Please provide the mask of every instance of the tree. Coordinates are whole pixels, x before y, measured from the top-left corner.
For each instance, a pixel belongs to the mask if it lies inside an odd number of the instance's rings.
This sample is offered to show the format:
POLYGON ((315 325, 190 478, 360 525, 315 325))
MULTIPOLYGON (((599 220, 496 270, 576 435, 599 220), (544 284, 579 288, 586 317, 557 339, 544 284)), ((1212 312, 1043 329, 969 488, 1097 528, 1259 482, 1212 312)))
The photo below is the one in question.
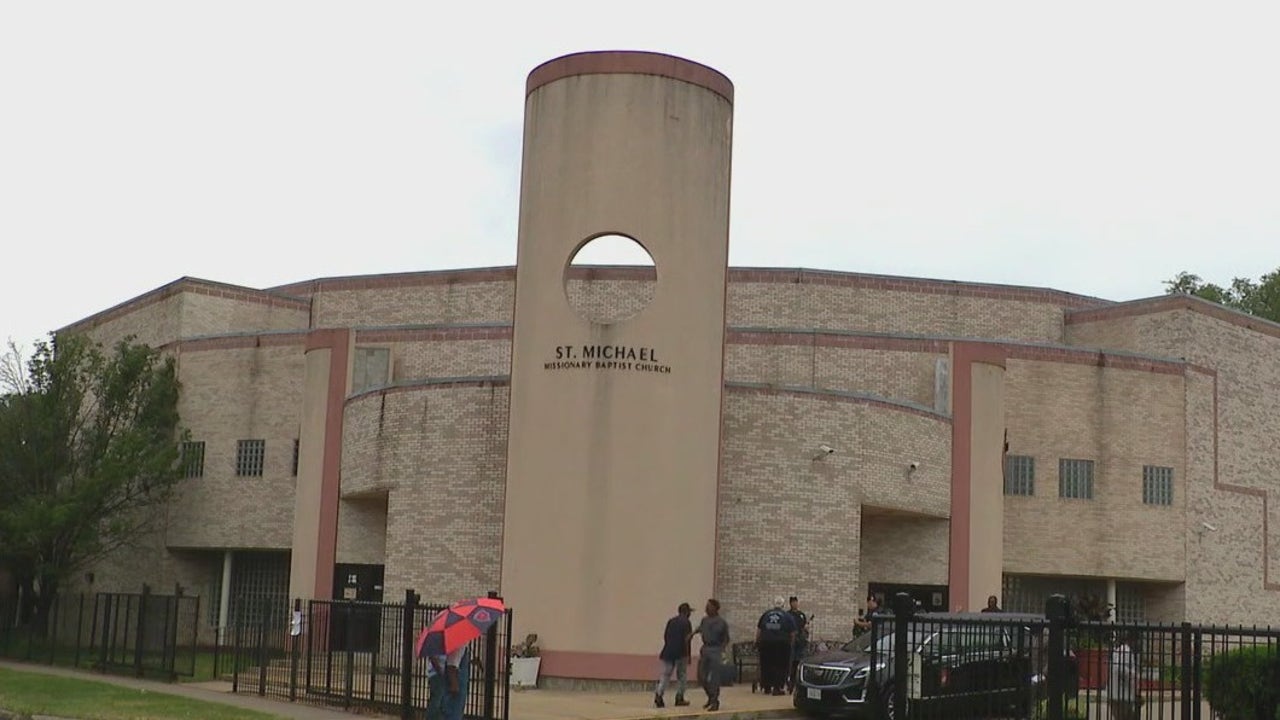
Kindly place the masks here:
POLYGON ((28 362, 12 344, 0 367, 0 563, 9 567, 23 591, 22 619, 42 626, 59 588, 75 573, 153 529, 180 475, 178 442, 183 439, 177 408, 179 388, 174 360, 145 345, 122 341, 109 353, 82 336, 66 336, 38 344, 28 362))
POLYGON ((1228 287, 1205 282, 1200 276, 1184 271, 1171 280, 1164 282, 1168 294, 1185 294, 1192 295, 1274 322, 1280 322, 1280 267, 1276 270, 1265 274, 1256 281, 1246 278, 1235 278, 1228 287))

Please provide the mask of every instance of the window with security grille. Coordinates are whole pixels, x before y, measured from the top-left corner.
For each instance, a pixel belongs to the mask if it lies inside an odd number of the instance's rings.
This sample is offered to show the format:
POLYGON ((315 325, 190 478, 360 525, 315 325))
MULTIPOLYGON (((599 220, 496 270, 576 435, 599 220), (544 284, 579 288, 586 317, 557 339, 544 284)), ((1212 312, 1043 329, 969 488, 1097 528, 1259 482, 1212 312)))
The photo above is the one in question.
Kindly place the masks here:
POLYGON ((203 476, 205 441, 187 441, 182 444, 180 452, 180 462, 184 478, 199 478, 203 476))
POLYGON ((1143 503, 1150 505, 1173 505, 1173 468, 1158 466, 1143 466, 1143 503))
POLYGON ((300 452, 300 440, 296 438, 293 442, 292 475, 296 477, 298 475, 300 452))
POLYGON ((290 604, 288 593, 290 562, 290 552, 266 551, 237 551, 233 558, 229 610, 229 622, 234 625, 240 623, 271 623, 282 627, 287 623, 290 604))
POLYGON ((1147 621, 1144 595, 1140 586, 1126 583, 1116 583, 1116 594, 1115 621, 1125 623, 1142 623, 1147 621))
POLYGON ((359 393, 368 389, 385 386, 390 382, 390 348, 380 347, 357 347, 354 352, 352 376, 352 394, 359 393))
POLYGON ((236 475, 243 477, 254 477, 263 475, 265 459, 265 439, 247 439, 237 441, 236 468, 236 475))
POLYGON ((1059 497, 1073 499, 1094 499, 1094 461, 1078 459, 1059 459, 1059 497))
POLYGON ((1029 456, 1007 455, 1005 462, 1004 495, 1034 496, 1034 473, 1035 467, 1034 458, 1029 456))

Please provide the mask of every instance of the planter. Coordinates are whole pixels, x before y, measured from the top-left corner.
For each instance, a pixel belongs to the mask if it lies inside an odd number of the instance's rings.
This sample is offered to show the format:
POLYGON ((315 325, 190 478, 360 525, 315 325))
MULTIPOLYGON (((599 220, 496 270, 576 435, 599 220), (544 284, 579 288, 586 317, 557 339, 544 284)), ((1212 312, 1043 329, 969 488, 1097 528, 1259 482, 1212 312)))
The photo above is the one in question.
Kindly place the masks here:
POLYGON ((511 658, 510 682, 511 686, 519 688, 536 688, 541 661, 541 657, 530 657, 526 658, 511 658))
POLYGON ((1105 649, 1093 648, 1077 650, 1077 657, 1081 690, 1096 690, 1105 688, 1109 674, 1109 651, 1105 649))

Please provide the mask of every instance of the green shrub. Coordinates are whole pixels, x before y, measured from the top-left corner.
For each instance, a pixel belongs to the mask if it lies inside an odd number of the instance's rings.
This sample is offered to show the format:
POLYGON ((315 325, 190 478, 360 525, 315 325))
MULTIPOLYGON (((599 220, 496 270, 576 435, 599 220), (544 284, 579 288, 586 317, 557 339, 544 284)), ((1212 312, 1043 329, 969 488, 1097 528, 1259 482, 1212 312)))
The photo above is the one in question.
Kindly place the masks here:
MULTIPOLYGON (((1063 720, 1089 720, 1089 698, 1080 696, 1075 697, 1067 696, 1065 702, 1063 720)), ((1036 707, 1032 720, 1045 720, 1049 717, 1047 708, 1048 700, 1041 700, 1036 707)))
POLYGON ((1256 646, 1242 648, 1218 654, 1210 658, 1204 678, 1204 694, 1216 716, 1224 720, 1262 720, 1268 718, 1280 719, 1280 688, 1275 681, 1280 675, 1280 648, 1272 646, 1256 646))

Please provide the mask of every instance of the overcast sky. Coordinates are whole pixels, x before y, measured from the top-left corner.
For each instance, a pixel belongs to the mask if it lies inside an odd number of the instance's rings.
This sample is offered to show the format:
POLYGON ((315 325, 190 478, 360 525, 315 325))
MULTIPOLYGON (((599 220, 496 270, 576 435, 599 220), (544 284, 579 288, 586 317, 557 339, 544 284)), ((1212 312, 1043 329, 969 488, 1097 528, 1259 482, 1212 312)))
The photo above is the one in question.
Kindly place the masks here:
POLYGON ((1277 4, 1084 2, 809 3, 675 2, 490 2, 484 3, 271 1, 44 2, 0 0, 0 335, 22 342, 185 275, 259 287, 316 277, 514 263, 524 78, 535 65, 568 52, 639 48, 676 54, 716 67, 736 83, 731 258, 733 265, 796 266, 1045 286, 1122 300, 1159 294, 1161 281, 1186 268, 1222 283, 1237 275, 1255 277, 1280 265, 1280 24, 1277 4))

